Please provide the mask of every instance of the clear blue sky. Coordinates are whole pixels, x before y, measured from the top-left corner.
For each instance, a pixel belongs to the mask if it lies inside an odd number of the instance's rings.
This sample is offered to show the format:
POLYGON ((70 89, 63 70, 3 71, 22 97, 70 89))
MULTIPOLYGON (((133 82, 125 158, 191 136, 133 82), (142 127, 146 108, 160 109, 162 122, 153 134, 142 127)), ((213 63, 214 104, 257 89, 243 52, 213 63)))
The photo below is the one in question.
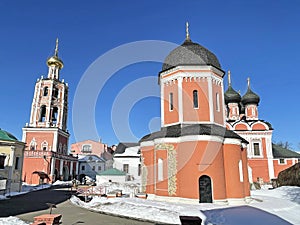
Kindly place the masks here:
MULTIPOLYGON (((35 81, 42 75, 47 75, 46 59, 53 54, 56 36, 60 41, 59 54, 65 65, 60 75, 69 85, 69 112, 68 127, 71 135, 70 143, 75 142, 72 120, 72 108, 75 92, 80 80, 85 72, 96 59, 112 49, 127 43, 146 40, 160 40, 181 44, 185 37, 185 22, 189 20, 191 39, 209 49, 216 54, 224 71, 231 70, 233 87, 244 95, 247 86, 246 78, 250 75, 252 89, 260 96, 259 117, 271 123, 274 128, 273 141, 289 141, 294 149, 299 150, 299 134, 300 121, 298 117, 299 113, 300 81, 299 65, 300 61, 300 2, 295 0, 282 1, 210 1, 206 0, 196 1, 77 1, 15 1, 1 0, 0 5, 0 38, 1 112, 0 127, 11 132, 21 140, 22 128, 29 119, 35 81)), ((156 76, 161 69, 161 62, 144 62, 125 67, 113 75, 102 87, 95 106, 95 120, 99 138, 85 132, 85 138, 100 139, 110 145, 120 142, 112 127, 111 112, 114 101, 124 87, 142 77, 156 76)), ((120 141, 136 141, 151 130, 159 130, 159 124, 157 119, 160 115, 160 103, 157 97, 145 97, 130 109, 129 125, 136 139, 120 141)), ((159 94, 158 85, 155 91, 159 94)), ((227 87, 226 76, 225 87, 227 87)))

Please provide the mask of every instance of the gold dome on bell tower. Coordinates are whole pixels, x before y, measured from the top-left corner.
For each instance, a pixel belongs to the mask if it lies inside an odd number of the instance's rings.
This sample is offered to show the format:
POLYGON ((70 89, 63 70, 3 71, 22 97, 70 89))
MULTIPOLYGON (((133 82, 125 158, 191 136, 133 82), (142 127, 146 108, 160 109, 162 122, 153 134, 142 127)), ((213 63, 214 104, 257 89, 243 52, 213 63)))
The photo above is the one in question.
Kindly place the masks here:
POLYGON ((47 64, 49 67, 55 65, 53 66, 58 66, 60 70, 61 69, 62 69, 64 65, 62 60, 58 57, 58 39, 57 37, 56 42, 55 52, 54 55, 52 57, 48 58, 47 63, 47 64))

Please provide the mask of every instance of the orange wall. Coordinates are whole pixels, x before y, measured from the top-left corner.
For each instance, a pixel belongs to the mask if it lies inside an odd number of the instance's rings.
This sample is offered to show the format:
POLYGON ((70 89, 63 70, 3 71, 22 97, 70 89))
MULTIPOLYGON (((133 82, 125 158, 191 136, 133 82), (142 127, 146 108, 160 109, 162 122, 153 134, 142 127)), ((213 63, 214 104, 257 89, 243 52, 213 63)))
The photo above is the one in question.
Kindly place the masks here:
POLYGON ((26 146, 25 150, 29 150, 30 146, 30 143, 34 137, 35 138, 37 145, 37 149, 35 150, 42 150, 41 145, 45 140, 48 142, 48 151, 50 147, 51 146, 53 150, 53 141, 54 135, 53 133, 45 132, 28 132, 27 130, 26 134, 26 138, 25 143, 26 141, 26 146))
POLYGON ((223 126, 224 124, 224 111, 223 94, 222 87, 214 83, 213 83, 212 87, 213 91, 212 95, 214 108, 214 121, 219 124, 223 126), (217 96, 216 98, 217 92, 219 95, 219 111, 217 111, 217 96))
POLYGON ((178 112, 178 81, 176 80, 174 84, 172 81, 172 84, 166 85, 164 85, 164 124, 170 124, 175 123, 179 121, 178 112), (171 112, 169 109, 169 94, 172 93, 173 93, 173 109, 171 112))
POLYGON ((279 159, 275 159, 273 160, 274 168, 274 176, 277 177, 278 177, 278 174, 282 171, 294 165, 293 163, 293 159, 285 159, 286 164, 279 164, 279 159))
POLYGON ((268 182, 270 178, 269 179, 268 164, 267 159, 256 159, 250 158, 252 159, 248 159, 249 166, 252 168, 252 175, 253 181, 257 181, 257 179, 258 177, 263 178, 264 183, 265 182, 268 182))
POLYGON ((186 121, 210 121, 209 105, 208 98, 208 85, 206 80, 204 81, 195 81, 191 82, 189 81, 185 81, 185 79, 183 79, 182 87, 183 91, 183 120, 186 121), (198 90, 198 96, 199 108, 194 110, 193 105, 193 92, 194 90, 198 90))
MULTIPOLYGON (((24 158, 23 171, 23 178, 26 183, 31 184, 39 184, 39 176, 36 174, 31 174, 35 171, 42 171, 48 174, 50 174, 50 164, 48 167, 48 163, 42 158, 24 158)), ((46 183, 46 180, 45 181, 46 183)))
MULTIPOLYGON (((241 149, 239 145, 227 144, 228 145, 224 145, 224 161, 225 169, 226 185, 226 189, 227 197, 230 198, 241 198, 245 197, 244 192, 244 183, 240 181, 239 163, 242 158, 241 149)), ((244 174, 244 164, 247 164, 247 162, 243 162, 243 176, 244 174)), ((246 182, 245 177, 243 178, 244 182, 246 182)))

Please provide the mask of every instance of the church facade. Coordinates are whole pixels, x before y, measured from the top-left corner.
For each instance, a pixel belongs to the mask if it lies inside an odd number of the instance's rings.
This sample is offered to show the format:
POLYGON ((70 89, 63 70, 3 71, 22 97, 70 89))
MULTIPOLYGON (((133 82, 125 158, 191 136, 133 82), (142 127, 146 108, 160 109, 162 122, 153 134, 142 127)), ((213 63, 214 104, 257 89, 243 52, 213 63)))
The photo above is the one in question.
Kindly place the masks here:
POLYGON ((186 38, 182 45, 174 49, 166 58, 158 78, 161 90, 161 130, 144 136, 140 141, 140 148, 142 164, 142 187, 149 195, 195 199, 201 203, 216 202, 225 202, 246 201, 250 195, 250 186, 248 174, 247 146, 248 141, 233 131, 226 129, 226 117, 225 113, 223 79, 225 73, 222 69, 216 56, 207 49, 200 45, 191 41, 187 27, 186 38))
POLYGON ((58 56, 58 39, 56 45, 55 54, 47 60, 48 74, 47 78, 42 77, 38 79, 35 85, 34 95, 31 108, 30 121, 23 129, 23 134, 22 141, 26 143, 26 147, 24 153, 23 180, 27 183, 32 184, 38 184, 44 182, 53 182, 57 180, 69 180, 77 175, 78 167, 77 158, 68 153, 68 146, 69 134, 67 128, 68 106, 68 84, 64 80, 60 80, 60 71, 63 67, 63 62, 58 56))
POLYGON ((226 126, 228 130, 234 131, 249 142, 247 153, 249 168, 249 174, 250 182, 261 182, 259 183, 269 182, 273 179, 278 177, 279 172, 288 168, 299 162, 300 154, 275 144, 272 141, 273 128, 269 122, 259 119, 258 112, 258 106, 261 98, 255 93, 252 90, 250 86, 250 78, 248 78, 248 85, 247 92, 242 96, 233 89, 231 82, 231 75, 229 70, 228 75, 228 87, 225 93, 226 115, 226 126))

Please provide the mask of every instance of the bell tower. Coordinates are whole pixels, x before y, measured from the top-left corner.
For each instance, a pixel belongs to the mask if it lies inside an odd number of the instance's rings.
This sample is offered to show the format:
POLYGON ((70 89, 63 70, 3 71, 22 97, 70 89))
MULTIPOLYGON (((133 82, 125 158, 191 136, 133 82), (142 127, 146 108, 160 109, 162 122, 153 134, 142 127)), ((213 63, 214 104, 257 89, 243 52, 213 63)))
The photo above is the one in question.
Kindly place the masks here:
POLYGON ((63 81, 65 80, 60 81, 59 78, 60 71, 64 65, 62 61, 58 56, 58 38, 56 41, 56 46, 54 55, 47 60, 48 72, 47 78, 42 77, 36 81, 34 95, 31 110, 30 120, 29 127, 57 127, 66 132, 67 127, 68 99, 68 84, 63 81))
POLYGON ((54 181, 58 179, 69 179, 70 175, 75 175, 75 167, 72 161, 76 161, 75 157, 69 155, 68 150, 68 144, 69 134, 67 128, 68 104, 68 84, 63 81, 65 80, 60 80, 60 71, 64 66, 63 62, 58 56, 58 40, 57 38, 54 55, 47 59, 46 63, 48 67, 48 73, 47 77, 42 76, 36 81, 33 99, 31 107, 30 120, 23 129, 23 136, 22 140, 26 142, 24 166, 23 173, 24 180, 28 183, 39 183, 41 179, 32 174, 33 172, 38 171, 45 173, 49 178, 49 180, 54 181))

